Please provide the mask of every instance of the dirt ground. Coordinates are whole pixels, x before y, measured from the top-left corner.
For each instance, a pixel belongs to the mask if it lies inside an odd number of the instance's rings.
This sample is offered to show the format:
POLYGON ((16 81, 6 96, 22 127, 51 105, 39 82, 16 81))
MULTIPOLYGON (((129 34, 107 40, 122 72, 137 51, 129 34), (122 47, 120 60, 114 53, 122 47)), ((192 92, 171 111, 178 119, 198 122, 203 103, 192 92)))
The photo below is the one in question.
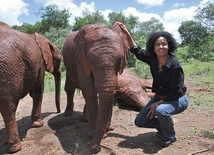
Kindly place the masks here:
MULTIPOLYGON (((214 155, 214 139, 213 135, 214 127, 214 113, 213 106, 211 106, 201 108, 191 104, 191 98, 190 100, 190 105, 187 110, 180 114, 173 116, 175 126, 177 141, 172 145, 166 148, 160 148, 159 143, 160 139, 155 135, 156 131, 152 129, 139 128, 135 126, 133 122, 138 113, 139 112, 133 109, 115 106, 113 112, 113 117, 112 121, 115 126, 115 130, 109 132, 107 138, 101 140, 101 150, 97 155, 142 155, 146 154, 165 155, 214 155)), ((57 114, 54 101, 54 94, 45 94, 43 99, 42 114, 45 123, 43 127, 39 128, 31 128, 30 116, 32 107, 32 100, 28 95, 20 101, 17 111, 17 120, 22 146, 22 150, 14 154, 16 155, 66 155, 70 154, 75 155, 90 155, 89 150, 89 145, 90 141, 87 135, 88 129, 87 124, 83 119, 82 114, 84 103, 83 97, 78 92, 75 96, 75 111, 73 115, 69 117, 65 117, 63 113, 66 105, 66 97, 65 93, 62 93, 61 100, 61 107, 62 113, 57 114)), ((5 149, 6 143, 6 135, 4 123, 0 114, 0 155, 6 155, 5 149)))

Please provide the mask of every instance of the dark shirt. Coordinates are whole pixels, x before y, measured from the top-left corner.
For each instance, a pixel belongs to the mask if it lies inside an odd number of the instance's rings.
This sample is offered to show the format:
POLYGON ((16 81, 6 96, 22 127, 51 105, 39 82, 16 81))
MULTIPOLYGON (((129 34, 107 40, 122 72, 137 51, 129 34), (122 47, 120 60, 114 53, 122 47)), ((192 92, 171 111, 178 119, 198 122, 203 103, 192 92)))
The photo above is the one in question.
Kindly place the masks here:
POLYGON ((158 67, 158 60, 156 56, 154 54, 153 56, 149 55, 147 51, 141 50, 140 46, 135 46, 130 49, 130 50, 138 59, 146 63, 150 66, 150 70, 153 78, 152 89, 152 91, 156 93, 155 94, 159 96, 165 101, 172 101, 177 99, 183 95, 184 83, 184 75, 183 70, 178 60, 175 56, 170 54, 164 66, 162 66, 162 70, 160 71, 158 67))

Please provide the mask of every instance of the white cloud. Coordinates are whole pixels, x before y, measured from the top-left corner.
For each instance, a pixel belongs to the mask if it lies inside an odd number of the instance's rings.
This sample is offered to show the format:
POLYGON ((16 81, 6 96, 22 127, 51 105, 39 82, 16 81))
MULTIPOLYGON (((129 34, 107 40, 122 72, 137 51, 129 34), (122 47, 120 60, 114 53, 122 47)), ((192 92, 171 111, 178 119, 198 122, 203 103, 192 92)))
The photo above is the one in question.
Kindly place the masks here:
POLYGON ((144 22, 149 20, 153 17, 157 19, 161 22, 162 22, 166 31, 168 31, 173 34, 173 35, 177 41, 180 41, 180 38, 178 30, 179 27, 183 21, 191 20, 194 18, 196 7, 192 6, 194 7, 186 8, 184 8, 176 9, 168 11, 165 12, 163 18, 162 18, 157 14, 142 12, 140 12, 134 8, 130 7, 125 10, 123 10, 124 15, 127 16, 131 15, 136 16, 138 17, 140 22, 144 22))
POLYGON ((104 17, 104 19, 108 21, 109 20, 108 16, 110 12, 111 14, 113 11, 109 9, 104 11, 100 10, 99 10, 104 17))
POLYGON ((126 16, 130 16, 131 15, 136 16, 138 17, 140 22, 144 22, 149 20, 153 17, 154 17, 159 20, 162 21, 161 17, 157 14, 143 12, 139 12, 139 11, 132 7, 130 7, 125 10, 123 10, 123 14, 126 16))
POLYGON ((162 6, 164 1, 165 0, 136 0, 138 3, 144 5, 148 7, 157 6, 162 6))
MULTIPOLYGON (((140 22, 144 22, 149 20, 153 17, 159 20, 164 24, 165 29, 174 35, 177 40, 179 40, 180 39, 178 31, 178 29, 182 21, 192 20, 194 15, 195 15, 196 6, 192 6, 194 7, 186 8, 175 9, 168 11, 167 10, 161 18, 159 14, 151 13, 141 12, 132 7, 128 7, 127 9, 122 11, 123 12, 125 16, 133 15, 138 17, 140 22)), ((28 15, 28 6, 30 6, 22 1, 24 0, 2 0, 0 7, 0 20, 9 24, 10 25, 18 25, 22 24, 19 20, 18 22, 18 17, 23 14, 28 15)), ((96 10, 95 7, 95 3, 93 2, 89 3, 83 2, 79 3, 79 5, 75 4, 72 0, 34 0, 35 3, 38 3, 45 7, 51 4, 55 4, 57 5, 59 9, 69 9, 69 10, 71 14, 70 21, 69 23, 73 25, 75 21, 75 17, 82 17, 82 12, 87 9, 89 12, 93 12, 96 10)), ((139 3, 149 6, 162 5, 164 1, 165 0, 135 0, 139 3)), ((109 9, 107 10, 99 10, 103 15, 106 20, 108 20, 108 14, 114 11, 109 9)), ((200 5, 204 5, 207 1, 211 1, 209 0, 202 0, 200 4, 200 5)), ((183 5, 183 3, 173 5, 179 7, 183 5)))
POLYGON ((13 25, 19 25, 23 24, 19 21, 18 22, 18 17, 23 14, 28 15, 29 11, 27 8, 27 7, 30 6, 21 0, 3 0, 5 1, 1 1, 0 10, 0 21, 2 21, 12 26, 13 25))
POLYGON ((209 2, 210 2, 214 3, 214 0, 203 0, 201 1, 199 6, 201 7, 205 5, 209 2))
POLYGON ((181 7, 185 5, 184 3, 175 3, 174 5, 173 3, 173 8, 176 8, 181 7))
POLYGON ((75 5, 72 0, 60 0, 62 1, 56 0, 34 0, 35 2, 40 3, 44 6, 46 7, 47 6, 52 4, 56 4, 60 10, 65 9, 69 9, 70 14, 71 12, 71 18, 70 16, 69 22, 70 24, 74 24, 75 20, 75 17, 80 17, 82 16, 82 12, 85 10, 89 11, 90 12, 94 12, 95 10, 95 4, 96 3, 92 2, 89 4, 88 4, 85 2, 81 2, 79 6, 75 5))
POLYGON ((179 41, 180 41, 180 38, 178 30, 179 27, 183 21, 193 20, 195 13, 195 11, 197 7, 193 7, 195 6, 188 8, 175 9, 170 11, 166 11, 164 14, 163 19, 163 23, 166 31, 168 31, 173 34, 175 38, 179 41))

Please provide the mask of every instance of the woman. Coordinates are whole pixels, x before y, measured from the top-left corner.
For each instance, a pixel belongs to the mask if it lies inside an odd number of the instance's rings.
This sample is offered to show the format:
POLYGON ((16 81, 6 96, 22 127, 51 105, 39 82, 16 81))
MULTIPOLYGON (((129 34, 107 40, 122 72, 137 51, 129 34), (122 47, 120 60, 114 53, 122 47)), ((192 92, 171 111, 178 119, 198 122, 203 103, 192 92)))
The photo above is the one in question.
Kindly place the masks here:
POLYGON ((140 111, 135 120, 135 125, 139 127, 152 128, 157 128, 157 135, 162 138, 160 145, 163 147, 166 147, 176 141, 175 132, 172 117, 173 114, 177 114, 182 112, 188 107, 189 100, 186 94, 185 96, 186 89, 184 86, 184 75, 183 70, 177 58, 173 54, 176 48, 176 42, 170 33, 165 31, 152 33, 148 38, 146 45, 146 51, 142 50, 139 46, 137 46, 129 32, 124 24, 118 22, 118 24, 127 36, 131 48, 130 51, 140 60, 146 63, 150 66, 150 70, 153 78, 152 91, 155 92, 155 95, 141 111, 140 111))

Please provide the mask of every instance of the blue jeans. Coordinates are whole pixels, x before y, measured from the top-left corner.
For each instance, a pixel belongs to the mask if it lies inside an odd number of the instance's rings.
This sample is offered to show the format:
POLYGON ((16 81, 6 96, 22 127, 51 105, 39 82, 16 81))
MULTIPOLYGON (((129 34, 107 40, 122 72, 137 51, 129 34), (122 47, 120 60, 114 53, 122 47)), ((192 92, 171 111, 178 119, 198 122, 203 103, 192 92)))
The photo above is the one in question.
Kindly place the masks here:
POLYGON ((174 126, 172 118, 172 115, 177 114, 182 112, 188 107, 189 99, 187 95, 185 95, 176 100, 172 101, 163 102, 163 103, 159 105, 156 109, 156 117, 151 119, 150 118, 148 115, 149 109, 147 109, 149 106, 158 101, 162 99, 160 98, 159 98, 155 95, 148 103, 139 113, 135 119, 135 125, 139 127, 152 128, 156 128, 161 135, 164 140, 170 140, 171 138, 175 138, 175 133, 174 126))

